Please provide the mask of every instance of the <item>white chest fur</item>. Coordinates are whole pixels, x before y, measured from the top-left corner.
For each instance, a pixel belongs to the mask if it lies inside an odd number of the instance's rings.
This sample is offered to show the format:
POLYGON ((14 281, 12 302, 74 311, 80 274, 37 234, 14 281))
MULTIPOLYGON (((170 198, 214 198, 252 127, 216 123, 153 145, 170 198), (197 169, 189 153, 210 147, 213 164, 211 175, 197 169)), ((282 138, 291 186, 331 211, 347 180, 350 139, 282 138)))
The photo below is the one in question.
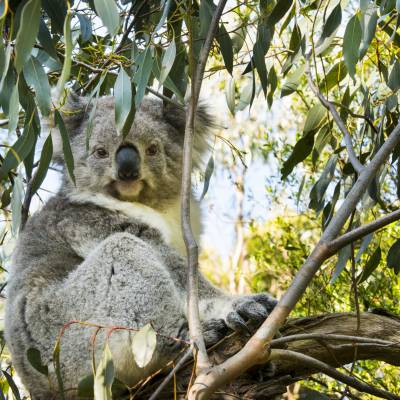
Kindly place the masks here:
MULTIPOLYGON (((177 250, 181 255, 186 255, 185 247, 181 231, 180 208, 180 203, 179 198, 175 201, 161 210, 157 210, 140 203, 120 201, 109 196, 99 193, 95 194, 88 192, 76 192, 69 196, 72 201, 79 203, 83 203, 88 202, 113 211, 120 212, 129 218, 140 221, 158 230, 162 235, 166 243, 177 250)), ((197 201, 193 200, 191 203, 191 221, 196 239, 198 240, 201 232, 200 221, 200 209, 197 201)))

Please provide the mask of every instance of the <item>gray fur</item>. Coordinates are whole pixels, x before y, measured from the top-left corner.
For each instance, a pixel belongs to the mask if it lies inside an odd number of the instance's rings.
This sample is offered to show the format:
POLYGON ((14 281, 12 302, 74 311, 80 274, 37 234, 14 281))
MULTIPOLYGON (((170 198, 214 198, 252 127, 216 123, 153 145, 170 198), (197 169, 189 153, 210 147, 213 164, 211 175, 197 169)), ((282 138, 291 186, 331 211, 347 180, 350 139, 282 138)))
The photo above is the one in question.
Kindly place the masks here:
MULTIPOLYGON (((161 103, 147 98, 137 113, 131 131, 125 139, 117 135, 114 124, 114 102, 111 97, 99 98, 88 153, 85 146, 88 105, 85 99, 70 99, 64 116, 71 140, 75 163, 76 187, 71 183, 65 174, 61 189, 40 211, 31 217, 20 237, 14 255, 12 272, 9 277, 8 296, 6 308, 6 337, 16 369, 35 400, 59 399, 58 388, 52 363, 52 353, 56 339, 63 325, 73 320, 85 321, 103 325, 139 328, 150 322, 162 336, 158 336, 157 349, 149 365, 142 369, 136 365, 130 347, 132 334, 127 331, 115 331, 109 340, 118 379, 132 386, 175 356, 178 349, 177 342, 166 337, 188 338, 186 318, 186 262, 180 234, 179 201, 183 137, 184 114, 180 111, 169 108, 163 110, 161 103), (119 191, 115 168, 115 153, 123 141, 135 145, 141 156, 140 178, 144 184, 128 193, 119 191), (50 381, 34 369, 27 360, 26 351, 32 347, 39 349, 44 363, 50 367, 50 381), (110 153, 108 158, 95 158, 93 151, 100 144, 110 153), (155 156, 146 156, 146 147, 153 143, 157 144, 160 152, 155 156)), ((241 329, 246 320, 261 321, 275 304, 275 300, 268 295, 235 297, 224 294, 200 275, 199 291, 201 312, 207 343, 216 342, 228 328, 241 329)), ((72 324, 65 332, 61 341, 61 369, 66 398, 77 398, 75 389, 80 380, 91 373, 91 338, 96 328, 72 324)), ((198 121, 196 153, 198 161, 206 148, 207 118, 203 109, 198 121)), ((104 346, 106 332, 102 331, 97 337, 95 352, 98 361, 104 346)), ((195 221, 198 215, 197 203, 193 202, 195 221)), ((56 160, 61 163, 61 153, 56 148, 56 160)))

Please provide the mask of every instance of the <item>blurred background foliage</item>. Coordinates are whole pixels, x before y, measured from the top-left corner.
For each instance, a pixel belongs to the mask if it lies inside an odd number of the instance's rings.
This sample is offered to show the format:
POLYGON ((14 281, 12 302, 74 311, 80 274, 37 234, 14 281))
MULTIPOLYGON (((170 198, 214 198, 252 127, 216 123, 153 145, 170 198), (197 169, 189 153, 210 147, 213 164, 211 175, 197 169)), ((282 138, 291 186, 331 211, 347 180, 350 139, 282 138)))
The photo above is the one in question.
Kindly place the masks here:
MULTIPOLYGON (((284 292, 355 181, 357 174, 349 162, 341 133, 330 115, 318 101, 307 84, 305 63, 310 60, 312 78, 322 94, 334 104, 350 132, 355 152, 362 164, 368 163, 398 122, 400 78, 400 2, 395 0, 273 0, 247 1, 228 1, 207 66, 202 97, 209 101, 221 127, 216 133, 212 155, 203 171, 196 179, 198 194, 202 193, 206 226, 201 263, 209 278, 232 293, 267 290, 278 297, 284 292)), ((6 271, 14 241, 29 215, 55 190, 60 176, 51 163, 52 149, 50 131, 56 124, 60 129, 69 176, 73 179, 73 158, 62 124, 62 107, 67 89, 90 97, 94 107, 99 96, 114 94, 118 104, 115 115, 117 129, 123 134, 146 92, 181 105, 187 95, 190 78, 215 7, 212 0, 191 1, 181 0, 140 1, 130 0, 1 0, 0 5, 0 127, 0 207, 1 211, 0 234, 2 270, 6 271)), ((399 314, 400 227, 394 224, 345 249, 325 264, 294 312, 295 317, 320 313, 380 309, 399 314)), ((352 229, 399 207, 400 181, 399 146, 375 178, 346 229, 352 229)), ((399 393, 399 371, 382 363, 356 362, 353 373, 377 386, 399 393)), ((310 398, 370 398, 321 375, 302 383, 326 395, 313 393, 310 398)), ((3 344, 0 385, 0 398, 23 398, 22 393, 3 344)), ((3 272, 1 292, 5 296, 6 276, 3 272)))

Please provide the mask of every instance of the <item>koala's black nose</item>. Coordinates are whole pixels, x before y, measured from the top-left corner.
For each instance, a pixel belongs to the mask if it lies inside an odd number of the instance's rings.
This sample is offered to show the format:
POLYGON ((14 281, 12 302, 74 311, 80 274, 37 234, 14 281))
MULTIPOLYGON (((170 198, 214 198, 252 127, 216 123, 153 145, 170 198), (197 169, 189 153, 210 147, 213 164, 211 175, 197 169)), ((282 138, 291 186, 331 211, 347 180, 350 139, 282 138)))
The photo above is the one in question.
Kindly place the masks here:
POLYGON ((140 156, 136 148, 132 146, 124 146, 120 147, 116 154, 116 160, 118 175, 119 179, 124 180, 136 180, 139 176, 140 160, 140 156))

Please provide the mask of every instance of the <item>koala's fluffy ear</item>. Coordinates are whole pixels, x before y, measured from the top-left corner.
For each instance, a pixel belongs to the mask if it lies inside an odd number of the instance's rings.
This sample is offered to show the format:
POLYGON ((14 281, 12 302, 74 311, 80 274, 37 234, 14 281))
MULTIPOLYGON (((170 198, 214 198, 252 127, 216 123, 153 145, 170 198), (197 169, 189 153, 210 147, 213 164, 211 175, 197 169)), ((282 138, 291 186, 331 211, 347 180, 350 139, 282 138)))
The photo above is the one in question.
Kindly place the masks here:
MULTIPOLYGON (((212 136, 212 130, 216 128, 217 126, 215 119, 211 114, 208 107, 203 102, 198 104, 195 120, 195 136, 193 146, 193 161, 194 167, 201 167, 204 156, 210 149, 210 143, 212 136)), ((164 106, 163 113, 165 120, 178 131, 179 137, 174 138, 183 146, 186 119, 188 104, 185 108, 181 108, 169 103, 164 106)))
MULTIPOLYGON (((70 140, 82 132, 82 128, 84 123, 87 119, 90 111, 89 106, 90 106, 88 98, 80 96, 73 92, 70 92, 67 96, 65 103, 61 108, 60 111, 62 117, 68 134, 70 138, 70 140)), ((63 163, 63 152, 61 135, 57 127, 54 127, 54 123, 52 123, 52 127, 53 153, 53 159, 55 163, 63 163)))

